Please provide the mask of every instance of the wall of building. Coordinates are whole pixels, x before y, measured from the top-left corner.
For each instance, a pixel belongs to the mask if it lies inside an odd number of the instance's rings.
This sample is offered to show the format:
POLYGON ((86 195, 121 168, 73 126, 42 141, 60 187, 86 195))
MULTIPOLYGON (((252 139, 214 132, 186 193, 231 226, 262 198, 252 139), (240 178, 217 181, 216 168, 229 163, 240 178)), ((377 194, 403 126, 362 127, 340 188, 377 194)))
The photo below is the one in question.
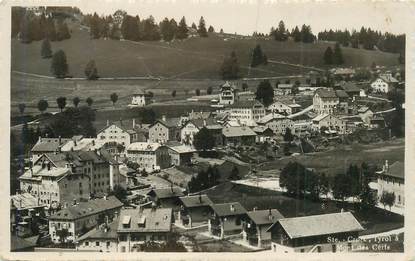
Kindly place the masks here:
POLYGON ((169 128, 168 128, 159 122, 158 122, 152 126, 149 130, 149 142, 165 143, 171 139, 170 134, 169 128))
POLYGON ((399 207, 404 207, 405 203, 405 197, 404 186, 405 188, 404 182, 400 179, 395 178, 391 177, 381 177, 383 178, 378 178, 378 199, 380 199, 384 191, 385 192, 393 192, 395 195, 395 202, 394 206, 399 207))
POLYGON ((98 142, 102 143, 102 144, 114 142, 120 144, 124 145, 124 147, 126 147, 131 143, 131 139, 129 134, 127 132, 115 125, 110 126, 99 133, 97 134, 97 138, 98 142))
POLYGON ((80 251, 88 251, 107 252, 118 252, 118 244, 117 240, 111 239, 86 239, 76 244, 76 249, 80 251))

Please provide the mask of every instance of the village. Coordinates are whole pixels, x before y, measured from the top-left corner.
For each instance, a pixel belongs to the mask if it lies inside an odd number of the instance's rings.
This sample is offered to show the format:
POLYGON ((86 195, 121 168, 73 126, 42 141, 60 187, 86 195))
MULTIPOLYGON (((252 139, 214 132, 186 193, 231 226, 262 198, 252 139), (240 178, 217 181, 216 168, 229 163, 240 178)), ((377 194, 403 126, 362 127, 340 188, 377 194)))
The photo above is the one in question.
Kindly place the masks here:
MULTIPOLYGON (((193 96, 186 100, 206 103, 205 111, 192 110, 177 117, 169 117, 163 113, 152 123, 143 123, 139 117, 121 117, 116 121, 107 120, 94 137, 83 136, 61 137, 40 136, 25 158, 24 172, 18 177, 19 189, 11 197, 10 216, 12 251, 94 251, 98 252, 181 251, 239 252, 266 251, 272 253, 321 252, 398 251, 403 249, 404 181, 404 162, 385 157, 374 159, 363 157, 356 162, 340 162, 338 168, 357 175, 349 187, 356 188, 356 193, 338 185, 343 183, 328 161, 325 170, 331 181, 323 180, 321 170, 306 164, 313 159, 322 161, 324 155, 355 146, 368 146, 384 142, 397 146, 402 122, 397 119, 405 108, 404 99, 404 78, 396 68, 376 66, 369 68, 371 78, 363 80, 358 79, 359 68, 335 68, 326 73, 311 70, 303 75, 261 80, 258 86, 243 80, 228 80, 213 88, 211 94, 193 96), (292 177, 303 179, 316 179, 314 187, 293 182, 292 177), (388 245, 377 243, 383 238, 392 238, 388 245)), ((156 97, 138 86, 137 91, 131 94, 127 109, 148 108, 156 97)))

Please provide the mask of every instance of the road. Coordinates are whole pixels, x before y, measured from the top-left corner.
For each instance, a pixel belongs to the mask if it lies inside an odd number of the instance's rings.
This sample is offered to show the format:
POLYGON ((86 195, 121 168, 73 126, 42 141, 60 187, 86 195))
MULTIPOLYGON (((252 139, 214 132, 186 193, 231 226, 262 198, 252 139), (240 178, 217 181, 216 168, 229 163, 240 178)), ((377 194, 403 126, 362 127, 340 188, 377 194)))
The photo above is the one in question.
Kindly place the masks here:
POLYGON ((299 64, 294 64, 286 62, 281 61, 277 61, 270 59, 267 61, 270 63, 285 65, 287 65, 297 67, 305 69, 309 69, 314 70, 321 72, 325 72, 325 70, 323 69, 311 66, 307 66, 299 64))

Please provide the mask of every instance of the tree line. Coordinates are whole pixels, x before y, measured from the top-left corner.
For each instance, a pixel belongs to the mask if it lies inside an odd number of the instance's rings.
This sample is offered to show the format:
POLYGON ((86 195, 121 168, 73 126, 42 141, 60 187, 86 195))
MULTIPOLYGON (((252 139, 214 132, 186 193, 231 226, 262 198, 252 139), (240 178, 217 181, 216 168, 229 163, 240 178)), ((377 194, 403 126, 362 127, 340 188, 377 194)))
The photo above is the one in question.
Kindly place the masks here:
POLYGON ((344 203, 347 198, 352 197, 360 203, 361 208, 369 209, 375 206, 377 202, 376 196, 370 188, 369 183, 374 175, 375 169, 364 162, 359 166, 351 163, 345 173, 338 174, 331 179, 323 173, 318 173, 313 170, 308 168, 297 162, 289 162, 282 170, 280 176, 280 186, 286 188, 287 194, 293 197, 306 197, 318 201, 321 195, 327 195, 331 192, 334 198, 344 203))
POLYGON ((71 38, 71 33, 66 22, 66 16, 54 16, 50 13, 47 17, 44 12, 39 15, 36 15, 32 12, 20 7, 13 7, 11 16, 12 21, 11 26, 11 33, 12 37, 18 37, 22 43, 30 43, 33 41, 38 41, 46 38, 52 41, 60 41, 71 38))
POLYGON ((295 26, 291 31, 291 32, 285 27, 285 23, 281 20, 276 28, 272 27, 271 26, 270 32, 270 36, 274 38, 277 41, 287 41, 290 37, 296 42, 311 43, 315 41, 316 37, 312 32, 311 26, 303 24, 301 27, 301 31, 298 26, 295 26))
MULTIPOLYGON (((122 10, 118 10, 112 15, 99 17, 96 13, 92 14, 88 14, 84 16, 83 23, 90 28, 90 34, 92 39, 105 38, 109 38, 118 40, 122 38, 126 40, 137 41, 154 41, 163 40, 169 42, 175 39, 181 40, 189 37, 189 28, 186 22, 184 15, 178 23, 173 19, 164 18, 161 22, 157 23, 151 14, 148 18, 142 19, 137 15, 133 16, 122 10)), ((207 30, 205 21, 203 15, 199 20, 199 25, 197 26, 193 23, 191 27, 195 29, 200 37, 208 37, 208 32, 214 32, 214 29, 211 25, 207 30)))
POLYGON ((356 48, 361 48, 369 50, 374 50, 376 46, 380 50, 385 52, 398 53, 403 53, 405 49, 405 34, 395 35, 387 32, 385 33, 369 28, 361 27, 360 31, 352 30, 352 32, 346 29, 342 31, 343 30, 326 30, 322 32, 318 33, 318 39, 324 41, 332 41, 339 42, 342 46, 356 48))

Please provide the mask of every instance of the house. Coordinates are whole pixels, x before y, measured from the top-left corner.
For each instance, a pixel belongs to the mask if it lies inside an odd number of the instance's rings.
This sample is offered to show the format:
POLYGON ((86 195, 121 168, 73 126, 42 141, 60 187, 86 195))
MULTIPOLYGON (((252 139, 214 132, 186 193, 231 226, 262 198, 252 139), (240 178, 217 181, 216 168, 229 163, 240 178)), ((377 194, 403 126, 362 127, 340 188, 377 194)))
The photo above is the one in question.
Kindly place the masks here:
POLYGON ((34 164, 31 168, 18 178, 20 183, 20 188, 23 193, 29 193, 38 200, 39 204, 43 204, 54 208, 62 204, 75 200, 88 199, 90 195, 90 177, 86 173, 77 171, 76 168, 68 164, 63 166, 54 164, 50 161, 43 161, 41 156, 34 164))
POLYGON ((168 141, 180 141, 180 118, 167 118, 164 116, 160 119, 154 122, 149 128, 149 140, 147 141, 154 143, 160 143, 162 144, 167 142, 168 141))
POLYGON ((213 211, 213 215, 209 218, 208 227, 209 234, 219 237, 221 240, 228 236, 239 234, 243 231, 243 221, 246 217, 247 210, 238 202, 233 202, 231 203, 212 204, 211 207, 213 211))
POLYGON ((399 161, 395 162, 389 166, 387 160, 386 160, 382 170, 383 171, 377 172, 378 177, 377 179, 378 189, 377 194, 379 200, 384 192, 394 193, 395 197, 395 201, 393 206, 399 208, 404 208, 405 204, 405 193, 404 189, 405 185, 405 178, 404 163, 399 161))
POLYGON ((279 101, 277 101, 271 104, 267 109, 268 111, 284 115, 288 115, 296 113, 300 111, 301 109, 301 105, 297 104, 296 103, 294 99, 291 103, 279 101))
POLYGON ((185 196, 184 195, 182 188, 171 186, 167 188, 154 188, 150 190, 147 194, 152 202, 153 202, 158 206, 160 206, 166 208, 170 208, 177 209, 179 205, 180 202, 179 197, 185 196))
POLYGON ((213 118, 209 118, 207 119, 195 119, 187 121, 181 128, 180 131, 181 142, 185 144, 189 144, 193 145, 194 137, 203 127, 207 127, 209 125, 215 125, 216 123, 213 118))
POLYGON ((190 146, 186 146, 186 145, 181 144, 179 145, 167 145, 168 149, 168 152, 171 162, 172 165, 177 166, 190 164, 194 153, 196 152, 196 150, 190 146))
POLYGON ((206 194, 200 194, 196 195, 189 196, 189 195, 179 198, 180 202, 180 208, 176 222, 183 226, 190 228, 203 225, 207 225, 210 215, 211 217, 212 211, 211 206, 213 203, 206 194))
MULTIPOLYGON (((114 122, 110 125, 108 120, 107 125, 99 131, 97 133, 97 139, 99 143, 104 144, 122 145, 124 148, 130 145, 130 143, 137 141, 137 132, 132 128, 128 128, 125 123, 121 120, 122 121, 114 122)), ((132 124, 135 125, 135 123, 132 124)))
POLYGON ((127 106, 132 107, 143 107, 149 104, 151 99, 151 96, 143 90, 142 89, 138 89, 132 96, 132 100, 130 104, 127 106))
POLYGON ((76 240, 90 229, 96 226, 114 218, 120 210, 123 205, 115 196, 110 196, 99 199, 95 199, 84 202, 74 202, 74 205, 62 209, 49 217, 49 232, 52 242, 57 243, 64 241, 65 242, 76 242, 76 240), (60 230, 64 230, 67 229, 68 235, 65 239, 60 238, 60 230))
POLYGON ((353 82, 347 81, 349 82, 343 82, 340 86, 341 89, 345 91, 350 98, 359 97, 361 89, 357 87, 357 85, 353 82))
POLYGON ((363 106, 359 108, 357 112, 360 117, 365 124, 369 125, 371 120, 372 119, 374 114, 372 110, 368 109, 370 108, 366 106, 363 106))
POLYGON ((310 113, 301 113, 293 114, 286 117, 290 120, 291 120, 292 124, 291 128, 292 134, 293 134, 299 137, 304 137, 310 135, 310 131, 313 131, 312 122, 313 115, 310 115, 313 113, 308 112, 310 113))
POLYGON ((246 126, 242 126, 240 127, 231 127, 223 128, 222 133, 224 141, 224 145, 234 145, 232 146, 241 145, 250 145, 255 143, 256 138, 257 134, 250 128, 246 126))
POLYGON ((222 132, 223 126, 218 123, 214 124, 208 125, 206 127, 209 132, 213 137, 215 141, 215 146, 222 146, 223 144, 223 139, 222 132))
POLYGON ((274 96, 278 96, 289 95, 291 94, 294 87, 294 84, 285 84, 279 83, 281 84, 278 84, 277 88, 274 89, 274 96))
POLYGON ((346 127, 347 133, 353 133, 357 128, 365 126, 364 125, 364 123, 362 119, 358 116, 348 116, 340 118, 346 122, 346 127))
POLYGON ((386 122, 383 116, 378 114, 374 114, 370 121, 370 128, 385 128, 386 126, 386 122))
POLYGON ((115 217, 111 223, 106 222, 92 229, 81 236, 76 240, 76 251, 101 252, 118 252, 118 237, 117 230, 119 221, 119 217, 115 217))
POLYGON ((255 121, 256 122, 265 116, 265 108, 263 104, 256 100, 252 101, 240 101, 233 104, 229 106, 226 110, 229 114, 229 120, 238 122, 242 125, 251 126, 255 125, 255 121))
POLYGON ((256 138, 256 142, 259 143, 260 143, 272 140, 271 139, 274 135, 273 131, 268 127, 266 126, 257 126, 252 128, 252 130, 257 134, 256 138))
POLYGON ((158 143, 146 142, 136 142, 130 144, 127 148, 127 157, 129 161, 135 162, 139 164, 139 169, 146 172, 151 173, 166 168, 170 166, 170 159, 167 146, 158 143))
POLYGON ((336 131, 336 133, 341 134, 345 134, 347 130, 346 129, 346 122, 342 119, 333 115, 329 114, 320 114, 312 120, 313 126, 314 131, 319 131, 324 127, 331 131, 336 131))
POLYGON ((294 123, 289 117, 276 113, 270 113, 263 117, 258 123, 261 126, 265 126, 269 128, 273 131, 274 134, 280 135, 284 135, 286 131, 287 128, 291 129, 293 127, 294 123))
POLYGON ((317 89, 313 97, 313 109, 316 113, 321 114, 332 114, 336 112, 337 107, 339 103, 339 98, 336 93, 333 89, 325 88, 321 88, 317 89))
POLYGON ((273 252, 282 253, 307 252, 343 252, 352 251, 353 245, 361 244, 358 239, 359 233, 364 229, 351 212, 342 212, 340 213, 335 213, 309 216, 280 219, 269 227, 267 231, 271 232, 271 248, 273 252))
POLYGON ((236 93, 238 92, 233 84, 232 85, 228 82, 226 82, 220 87, 219 100, 219 104, 224 105, 230 105, 234 104, 237 99, 236 93))
POLYGON ((238 101, 252 101, 256 99, 256 94, 254 92, 250 91, 242 91, 237 93, 237 97, 238 101))
POLYGON ((386 93, 390 92, 396 88, 399 82, 399 81, 392 76, 392 74, 388 73, 384 73, 386 74, 380 74, 378 78, 374 81, 370 85, 373 90, 373 91, 381 93, 386 93))
POLYGON ((39 137, 39 138, 35 145, 32 148, 30 152, 31 156, 31 161, 34 162, 42 155, 46 153, 52 153, 60 151, 61 147, 65 145, 71 139, 65 138, 60 138, 62 137, 56 138, 44 138, 40 136, 39 137))
POLYGON ((253 211, 247 211, 247 219, 244 224, 243 229, 243 239, 249 244, 256 247, 261 248, 270 248, 271 244, 271 233, 267 230, 269 227, 280 219, 284 218, 282 214, 276 209, 262 210, 258 210, 254 209, 253 211))
POLYGON ((351 68, 335 68, 331 70, 331 73, 336 77, 343 79, 347 79, 353 77, 356 72, 355 73, 355 69, 351 68))
POLYGON ((89 151, 98 150, 102 148, 103 147, 103 143, 99 142, 98 143, 96 138, 85 138, 81 136, 80 137, 76 136, 75 135, 72 139, 67 142, 61 147, 60 151, 64 152, 73 151, 89 151))
POLYGON ((338 113, 347 114, 349 109, 348 102, 349 104, 349 99, 350 99, 348 94, 343 90, 335 90, 336 96, 338 97, 339 101, 336 112, 338 113))
POLYGON ((172 209, 168 208, 141 208, 137 209, 125 209, 121 210, 117 229, 118 241, 118 252, 135 252, 140 251, 140 245, 146 242, 151 241, 159 242, 159 243, 167 241, 170 233, 172 232, 172 224, 173 220, 172 209))

